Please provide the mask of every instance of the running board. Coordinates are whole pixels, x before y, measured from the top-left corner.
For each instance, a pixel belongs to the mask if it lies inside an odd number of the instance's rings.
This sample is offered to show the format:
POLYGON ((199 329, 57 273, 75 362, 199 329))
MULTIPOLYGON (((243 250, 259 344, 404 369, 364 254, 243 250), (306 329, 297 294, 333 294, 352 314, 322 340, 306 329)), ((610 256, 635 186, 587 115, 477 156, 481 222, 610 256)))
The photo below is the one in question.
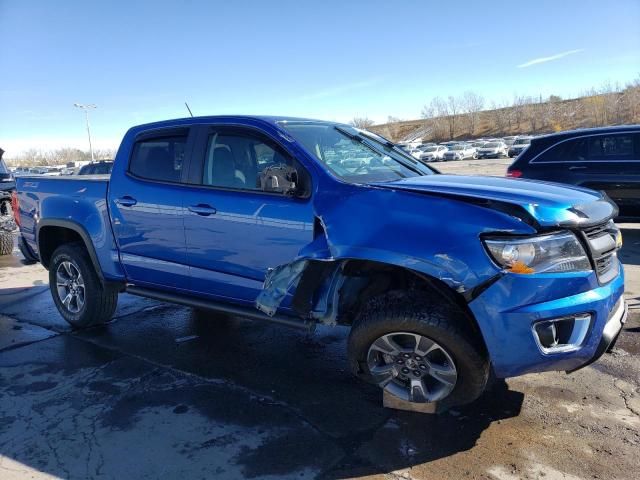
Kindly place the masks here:
POLYGON ((246 318, 253 320, 269 322, 296 328, 311 330, 314 324, 314 321, 299 319, 291 316, 279 315, 269 316, 259 311, 250 308, 237 305, 225 304, 218 302, 151 289, 131 285, 127 285, 126 289, 126 293, 165 302, 178 304, 246 318))

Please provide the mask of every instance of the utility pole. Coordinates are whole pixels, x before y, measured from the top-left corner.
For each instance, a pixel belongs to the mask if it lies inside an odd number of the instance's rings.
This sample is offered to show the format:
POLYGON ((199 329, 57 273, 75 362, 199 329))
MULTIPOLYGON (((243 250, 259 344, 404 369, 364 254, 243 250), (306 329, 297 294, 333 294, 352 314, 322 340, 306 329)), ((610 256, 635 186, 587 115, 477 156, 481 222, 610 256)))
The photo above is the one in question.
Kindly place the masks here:
POLYGON ((98 107, 94 104, 84 104, 74 103, 74 106, 83 110, 84 110, 86 119, 86 124, 88 136, 90 151, 91 157, 91 161, 93 162, 95 161, 94 156, 92 145, 90 127, 88 109, 95 109, 98 107))

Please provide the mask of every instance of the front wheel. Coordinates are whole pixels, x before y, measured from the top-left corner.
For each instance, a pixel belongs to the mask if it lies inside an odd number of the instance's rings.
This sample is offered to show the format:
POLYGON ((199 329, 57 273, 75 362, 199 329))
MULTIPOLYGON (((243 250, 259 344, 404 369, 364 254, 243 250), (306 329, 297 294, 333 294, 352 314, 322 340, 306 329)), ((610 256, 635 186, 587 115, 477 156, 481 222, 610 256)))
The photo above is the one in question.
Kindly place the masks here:
POLYGON ((446 406, 460 405, 472 402, 484 391, 489 373, 489 365, 481 342, 460 326, 465 313, 460 309, 439 299, 419 298, 403 292, 392 292, 373 300, 366 306, 354 323, 348 341, 349 360, 353 372, 364 380, 379 386, 387 392, 403 400, 416 403, 439 402, 446 406))
POLYGON ((117 305, 118 290, 111 286, 102 284, 83 245, 79 243, 61 245, 53 253, 49 266, 49 278, 50 288, 55 305, 64 319, 75 328, 81 328, 104 323, 111 319, 117 305))

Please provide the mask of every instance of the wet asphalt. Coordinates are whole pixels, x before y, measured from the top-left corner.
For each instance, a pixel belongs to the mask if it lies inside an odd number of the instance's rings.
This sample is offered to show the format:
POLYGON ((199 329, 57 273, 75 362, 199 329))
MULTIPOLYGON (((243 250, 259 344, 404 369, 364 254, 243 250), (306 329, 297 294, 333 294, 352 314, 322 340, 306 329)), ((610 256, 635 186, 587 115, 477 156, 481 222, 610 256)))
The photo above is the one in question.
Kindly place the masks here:
POLYGON ((59 316, 49 294, 46 271, 38 265, 22 265, 19 254, 0 258, 0 478, 155 478, 178 479, 205 478, 511 478, 640 478, 640 226, 630 226, 622 256, 633 278, 627 295, 633 312, 616 349, 596 364, 568 376, 562 372, 529 375, 496 384, 476 403, 438 416, 384 409, 380 390, 355 380, 348 371, 345 355, 347 329, 319 327, 315 334, 236 318, 200 314, 190 309, 122 294, 114 320, 107 325, 74 333, 59 316))

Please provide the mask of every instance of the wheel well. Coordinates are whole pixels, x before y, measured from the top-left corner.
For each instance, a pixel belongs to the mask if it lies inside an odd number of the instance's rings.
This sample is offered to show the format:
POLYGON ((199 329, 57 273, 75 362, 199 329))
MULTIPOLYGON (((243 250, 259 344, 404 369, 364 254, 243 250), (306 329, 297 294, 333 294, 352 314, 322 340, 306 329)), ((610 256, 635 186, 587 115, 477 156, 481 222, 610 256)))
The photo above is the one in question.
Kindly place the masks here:
POLYGON ((38 243, 39 255, 41 262, 45 268, 49 268, 49 264, 53 253, 59 246, 70 243, 81 243, 86 250, 86 247, 82 238, 79 233, 69 228, 56 226, 43 226, 38 233, 38 243))
POLYGON ((456 319, 461 325, 484 345, 484 341, 478 325, 463 296, 454 290, 441 280, 406 268, 372 261, 346 260, 342 268, 342 273, 346 277, 340 288, 337 322, 344 325, 351 325, 359 312, 370 299, 389 291, 396 290, 411 292, 429 292, 460 309, 465 314, 456 319))

